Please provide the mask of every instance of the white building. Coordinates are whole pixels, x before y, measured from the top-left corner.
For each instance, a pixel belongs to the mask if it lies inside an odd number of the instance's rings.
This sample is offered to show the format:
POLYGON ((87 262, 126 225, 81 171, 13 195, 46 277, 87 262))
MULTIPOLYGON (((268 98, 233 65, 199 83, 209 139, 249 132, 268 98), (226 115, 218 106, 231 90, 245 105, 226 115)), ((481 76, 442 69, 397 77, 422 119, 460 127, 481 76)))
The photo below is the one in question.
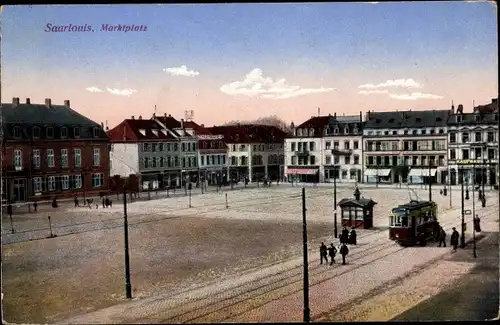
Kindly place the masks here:
POLYGON ((285 158, 286 162, 285 173, 289 181, 295 180, 303 182, 333 182, 334 178, 339 182, 360 182, 362 173, 362 115, 356 116, 339 116, 333 115, 313 117, 294 128, 293 135, 285 139, 285 158))
POLYGON ((429 110, 423 111, 368 112, 363 131, 364 176, 363 181, 369 183, 383 182, 388 183, 418 183, 427 182, 430 176, 433 183, 446 183, 448 172, 446 157, 447 157, 447 121, 451 110, 429 110))
POLYGON ((229 179, 242 179, 246 177, 250 182, 259 181, 266 179, 274 180, 281 179, 283 174, 284 157, 283 146, 286 134, 276 127, 264 125, 247 125, 240 124, 236 125, 216 126, 207 129, 214 135, 222 135, 228 148, 228 157, 227 161, 228 175, 229 179))
POLYGON ((461 184, 463 179, 467 184, 485 184, 493 186, 498 184, 498 137, 499 133, 498 126, 498 105, 495 98, 491 103, 495 105, 495 109, 487 110, 482 110, 485 106, 477 107, 474 112, 468 113, 463 113, 463 106, 459 105, 456 112, 451 115, 448 122, 449 127, 448 134, 448 146, 449 166, 451 178, 451 184, 461 184))

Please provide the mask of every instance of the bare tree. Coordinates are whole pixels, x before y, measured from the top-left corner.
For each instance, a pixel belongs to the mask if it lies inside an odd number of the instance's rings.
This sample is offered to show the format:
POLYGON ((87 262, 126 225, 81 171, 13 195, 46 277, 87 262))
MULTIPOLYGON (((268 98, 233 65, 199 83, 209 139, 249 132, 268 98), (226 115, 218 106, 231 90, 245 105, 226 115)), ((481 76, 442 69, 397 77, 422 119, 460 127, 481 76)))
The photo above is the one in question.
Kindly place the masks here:
POLYGON ((278 128, 287 133, 291 131, 290 124, 285 122, 284 120, 279 117, 275 115, 269 115, 271 116, 262 117, 254 120, 248 121, 234 121, 234 120, 226 123, 223 125, 235 125, 239 123, 240 124, 252 124, 267 125, 274 126, 278 128))

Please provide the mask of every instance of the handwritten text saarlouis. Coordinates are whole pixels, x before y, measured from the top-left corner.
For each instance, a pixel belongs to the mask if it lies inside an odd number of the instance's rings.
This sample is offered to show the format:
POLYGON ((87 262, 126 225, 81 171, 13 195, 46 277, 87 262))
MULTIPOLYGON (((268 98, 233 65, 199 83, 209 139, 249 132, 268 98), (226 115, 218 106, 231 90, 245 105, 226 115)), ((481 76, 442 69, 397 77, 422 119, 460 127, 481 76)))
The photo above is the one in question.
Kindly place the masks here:
POLYGON ((147 31, 147 26, 143 25, 133 25, 135 24, 129 25, 124 25, 120 24, 116 25, 102 24, 101 27, 101 31, 112 32, 140 32, 147 31))

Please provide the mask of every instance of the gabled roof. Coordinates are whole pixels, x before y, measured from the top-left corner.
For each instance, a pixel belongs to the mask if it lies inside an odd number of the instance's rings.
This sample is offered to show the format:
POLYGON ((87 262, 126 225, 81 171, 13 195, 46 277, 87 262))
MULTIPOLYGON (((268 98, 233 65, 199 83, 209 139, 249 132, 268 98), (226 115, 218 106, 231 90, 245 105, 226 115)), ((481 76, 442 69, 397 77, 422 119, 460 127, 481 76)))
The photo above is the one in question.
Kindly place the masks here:
POLYGON ((173 136, 159 124, 155 120, 129 119, 125 119, 118 125, 112 129, 110 129, 107 133, 111 140, 111 142, 128 142, 151 141, 176 141, 176 138, 173 136))
POLYGON ((196 135, 214 135, 208 129, 201 125, 199 125, 193 121, 186 121, 188 122, 184 122, 184 127, 193 129, 195 131, 196 135))
POLYGON ((274 126, 251 124, 239 124, 235 125, 230 125, 209 127, 208 129, 212 134, 216 135, 218 134, 223 135, 226 143, 282 143, 286 137, 286 133, 274 126))
MULTIPOLYGON (((325 130, 330 130, 328 136, 333 135, 333 130, 338 129, 338 132, 334 135, 347 135, 345 134, 353 135, 355 128, 360 135, 362 131, 363 125, 362 117, 359 115, 337 116, 336 114, 332 115, 331 114, 326 116, 314 116, 309 119, 301 124, 295 127, 295 129, 314 129, 314 133, 313 137, 321 137, 325 136, 325 130), (345 132, 347 129, 347 133, 345 132)), ((302 135, 303 138, 307 136, 302 135)))
POLYGON ((357 206, 365 208, 369 208, 377 204, 377 202, 376 202, 371 199, 361 198, 358 201, 354 198, 344 198, 337 204, 341 207, 344 207, 357 206))
POLYGON ((383 128, 387 129, 408 128, 437 127, 445 127, 447 124, 448 118, 451 113, 451 110, 422 110, 418 111, 401 111, 379 112, 368 111, 364 129, 376 129, 383 128))
POLYGON ((484 105, 479 105, 475 107, 474 108, 474 112, 483 113, 492 113, 497 112, 498 114, 498 98, 493 98, 491 103, 484 105))
POLYGON ((498 112, 492 113, 482 113, 476 112, 478 113, 473 113, 451 114, 448 119, 448 125, 480 125, 489 124, 494 125, 498 124, 498 112), (459 120, 458 116, 462 116, 459 120))

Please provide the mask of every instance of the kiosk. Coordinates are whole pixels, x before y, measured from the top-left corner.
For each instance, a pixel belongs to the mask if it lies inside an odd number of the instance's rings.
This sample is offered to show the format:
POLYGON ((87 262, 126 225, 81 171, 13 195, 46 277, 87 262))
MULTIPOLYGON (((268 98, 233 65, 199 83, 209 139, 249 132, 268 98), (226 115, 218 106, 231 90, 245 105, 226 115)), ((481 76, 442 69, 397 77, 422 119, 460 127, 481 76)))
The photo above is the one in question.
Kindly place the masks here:
POLYGON ((342 226, 346 227, 353 228, 369 229, 373 227, 373 207, 378 203, 371 199, 361 198, 361 194, 357 186, 354 193, 354 198, 345 198, 340 201, 338 205, 341 209, 342 222, 342 226))

